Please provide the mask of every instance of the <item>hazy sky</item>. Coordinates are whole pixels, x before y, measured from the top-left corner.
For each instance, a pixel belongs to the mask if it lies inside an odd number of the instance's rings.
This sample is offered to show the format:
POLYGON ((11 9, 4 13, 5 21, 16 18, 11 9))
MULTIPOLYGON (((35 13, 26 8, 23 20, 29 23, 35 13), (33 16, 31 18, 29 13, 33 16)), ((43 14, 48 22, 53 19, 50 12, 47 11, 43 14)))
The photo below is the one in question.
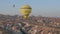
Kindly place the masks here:
POLYGON ((20 15, 20 7, 25 4, 29 4, 32 8, 33 9, 31 15, 38 15, 49 16, 53 16, 60 17, 60 0, 0 0, 0 13, 3 14, 8 14, 13 15, 17 14, 20 15), (13 4, 15 4, 15 8, 13 8, 13 4))

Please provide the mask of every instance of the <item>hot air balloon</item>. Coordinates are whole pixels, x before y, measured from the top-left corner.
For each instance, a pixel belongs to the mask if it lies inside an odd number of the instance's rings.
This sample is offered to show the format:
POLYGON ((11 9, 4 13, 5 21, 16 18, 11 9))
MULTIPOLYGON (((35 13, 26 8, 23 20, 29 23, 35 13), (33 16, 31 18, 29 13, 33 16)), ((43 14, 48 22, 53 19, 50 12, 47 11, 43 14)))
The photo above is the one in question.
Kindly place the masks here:
POLYGON ((28 5, 23 5, 20 9, 21 11, 22 16, 23 14, 23 18, 27 20, 29 16, 29 15, 31 12, 32 8, 28 5))
POLYGON ((15 4, 12 6, 15 7, 15 4))

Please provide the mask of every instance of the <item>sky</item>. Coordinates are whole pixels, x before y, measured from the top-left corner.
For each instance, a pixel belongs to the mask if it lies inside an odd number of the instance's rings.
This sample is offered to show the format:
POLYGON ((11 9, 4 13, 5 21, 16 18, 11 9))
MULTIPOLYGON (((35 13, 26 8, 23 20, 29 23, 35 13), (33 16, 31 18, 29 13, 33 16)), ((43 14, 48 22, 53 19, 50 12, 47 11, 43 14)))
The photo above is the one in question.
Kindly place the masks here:
POLYGON ((18 14, 16 15, 21 15, 20 12, 20 7, 26 4, 30 5, 32 8, 32 13, 29 15, 37 15, 48 16, 52 17, 50 16, 55 17, 60 17, 60 0, 0 0, 0 14, 15 15, 18 14), (15 7, 12 6, 15 4, 15 7))

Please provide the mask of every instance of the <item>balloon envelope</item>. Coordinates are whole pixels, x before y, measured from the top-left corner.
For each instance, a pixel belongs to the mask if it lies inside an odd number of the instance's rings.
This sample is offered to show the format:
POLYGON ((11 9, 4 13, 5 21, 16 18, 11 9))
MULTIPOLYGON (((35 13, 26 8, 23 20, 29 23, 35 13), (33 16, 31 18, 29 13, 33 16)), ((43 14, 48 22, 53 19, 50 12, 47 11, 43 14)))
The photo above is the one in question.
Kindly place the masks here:
POLYGON ((29 15, 31 12, 32 8, 28 5, 23 5, 25 6, 22 6, 20 10, 21 10, 21 14, 23 15, 24 19, 28 19, 29 15))
POLYGON ((15 7, 15 5, 12 6, 15 7))

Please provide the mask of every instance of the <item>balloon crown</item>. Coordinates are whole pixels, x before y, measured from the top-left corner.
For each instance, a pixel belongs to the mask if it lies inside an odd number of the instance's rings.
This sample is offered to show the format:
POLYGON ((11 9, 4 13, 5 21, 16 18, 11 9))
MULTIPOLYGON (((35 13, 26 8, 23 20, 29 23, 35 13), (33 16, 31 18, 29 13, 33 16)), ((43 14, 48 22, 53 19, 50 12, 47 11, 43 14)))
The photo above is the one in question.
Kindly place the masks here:
POLYGON ((28 5, 24 5, 20 8, 23 9, 33 9, 28 5))

